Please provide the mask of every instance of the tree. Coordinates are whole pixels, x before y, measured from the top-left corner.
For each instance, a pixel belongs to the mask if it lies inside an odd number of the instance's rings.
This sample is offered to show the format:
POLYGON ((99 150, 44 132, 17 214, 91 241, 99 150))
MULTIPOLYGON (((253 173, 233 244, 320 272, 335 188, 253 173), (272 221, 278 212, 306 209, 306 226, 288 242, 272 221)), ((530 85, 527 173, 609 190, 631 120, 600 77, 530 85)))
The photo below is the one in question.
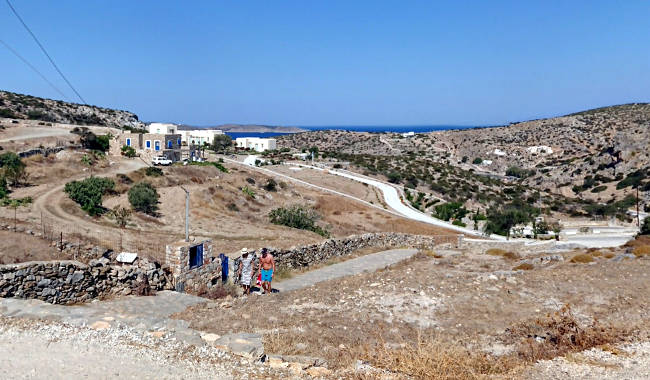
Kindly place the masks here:
POLYGON ((121 148, 121 154, 129 158, 133 158, 136 157, 136 152, 134 148, 130 146, 126 146, 126 145, 121 148))
POLYGON ((309 148, 309 153, 314 157, 312 158, 317 159, 319 156, 319 148, 317 146, 313 146, 309 148))
POLYGON ((530 215, 523 210, 512 207, 508 207, 504 209, 489 209, 487 215, 487 221, 484 227, 484 232, 487 234, 496 234, 509 237, 511 228, 515 225, 528 222, 530 219, 530 215))
POLYGON ((7 197, 9 192, 7 188, 7 182, 4 176, 0 175, 0 199, 3 199, 7 197))
POLYGON ((130 220, 130 216, 131 218, 132 211, 124 207, 117 205, 110 211, 111 215, 113 215, 117 224, 120 228, 125 228, 128 223, 130 220))
POLYGON ((130 203, 135 210, 143 212, 150 215, 154 215, 158 208, 157 203, 158 203, 159 195, 154 187, 149 182, 140 182, 133 186, 128 192, 128 198, 130 203))
POLYGON ((392 183, 397 184, 401 182, 402 177, 400 173, 396 171, 392 171, 387 174, 387 176, 388 182, 392 183))
POLYGON ((216 152, 222 152, 224 151, 231 146, 232 146, 232 138, 229 136, 225 134, 220 134, 222 135, 215 135, 211 146, 211 149, 216 152))
POLYGON ((101 215, 105 210, 102 205, 102 198, 105 193, 114 188, 114 183, 111 179, 99 177, 91 177, 80 181, 74 181, 66 183, 64 190, 67 195, 74 201, 81 206, 82 209, 92 216, 101 215))
POLYGON ((109 149, 110 143, 110 136, 106 135, 96 136, 93 132, 89 131, 87 127, 76 127, 71 132, 80 136, 80 141, 83 147, 87 149, 93 150, 97 150, 105 152, 109 149))
POLYGON ((8 152, 0 155, 0 169, 2 170, 2 174, 11 185, 18 185, 26 181, 28 175, 26 171, 26 165, 16 153, 12 152, 8 152))

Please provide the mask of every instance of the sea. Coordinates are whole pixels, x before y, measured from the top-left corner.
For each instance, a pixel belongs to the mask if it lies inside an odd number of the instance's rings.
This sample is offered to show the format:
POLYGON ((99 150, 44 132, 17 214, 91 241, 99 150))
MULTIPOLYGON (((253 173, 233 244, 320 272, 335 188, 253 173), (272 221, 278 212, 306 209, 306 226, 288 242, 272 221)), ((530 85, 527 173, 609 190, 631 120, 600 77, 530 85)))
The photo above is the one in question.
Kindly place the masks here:
MULTIPOLYGON (((387 132, 400 133, 414 132, 417 133, 423 133, 436 131, 475 128, 478 126, 439 125, 431 125, 429 126, 300 126, 300 128, 310 131, 333 130, 340 130, 360 132, 383 133, 387 132)), ((267 138, 282 135, 289 134, 291 133, 286 133, 266 132, 262 133, 246 132, 226 132, 231 138, 235 139, 239 137, 254 137, 267 138)))

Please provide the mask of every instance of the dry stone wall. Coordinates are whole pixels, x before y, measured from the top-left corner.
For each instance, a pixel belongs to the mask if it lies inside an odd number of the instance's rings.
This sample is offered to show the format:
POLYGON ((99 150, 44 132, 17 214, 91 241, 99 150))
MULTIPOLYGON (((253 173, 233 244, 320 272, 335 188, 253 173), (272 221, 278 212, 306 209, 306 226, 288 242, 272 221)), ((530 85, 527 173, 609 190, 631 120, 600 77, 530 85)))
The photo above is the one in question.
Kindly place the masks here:
MULTIPOLYGON (((330 239, 320 243, 286 249, 267 248, 268 252, 274 256, 277 266, 287 268, 296 268, 307 267, 327 260, 336 257, 348 255, 355 251, 366 248, 395 248, 399 247, 422 248, 430 248, 437 244, 437 238, 432 236, 420 235, 414 235, 398 233, 371 233, 360 235, 354 235, 344 238, 330 239)), ((240 259, 236 259, 233 267, 236 269, 240 259)))
POLYGON ((55 304, 67 304, 80 303, 96 298, 112 295, 126 295, 146 289, 157 290, 169 289, 171 285, 167 275, 157 263, 144 263, 140 265, 109 265, 109 259, 103 258, 98 260, 92 260, 88 265, 75 261, 37 261, 5 265, 0 266, 0 297, 10 297, 32 299, 38 299, 55 304))

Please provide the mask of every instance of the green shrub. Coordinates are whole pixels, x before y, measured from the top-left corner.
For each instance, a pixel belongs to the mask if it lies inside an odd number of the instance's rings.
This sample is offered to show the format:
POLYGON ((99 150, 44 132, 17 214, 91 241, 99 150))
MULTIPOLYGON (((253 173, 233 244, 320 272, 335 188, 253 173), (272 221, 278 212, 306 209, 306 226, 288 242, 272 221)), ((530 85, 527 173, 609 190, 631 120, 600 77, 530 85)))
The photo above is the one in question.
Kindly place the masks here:
POLYGON ((223 135, 215 135, 213 141, 210 148, 216 152, 224 151, 225 150, 232 145, 232 138, 225 134, 221 134, 223 135))
POLYGON ((286 208, 282 207, 272 210, 269 214, 269 218, 271 223, 314 232, 324 237, 328 237, 330 233, 315 223, 320 217, 313 209, 300 205, 294 205, 286 208))
POLYGON ((482 158, 478 157, 476 157, 472 162, 473 164, 478 165, 482 163, 483 162, 482 158))
POLYGON ((163 170, 157 167, 147 167, 145 170, 145 174, 146 176, 157 177, 163 176, 164 175, 163 170))
POLYGON ((451 219, 457 220, 458 219, 462 219, 469 211, 463 207, 461 203, 457 202, 451 202, 435 206, 435 210, 433 216, 439 219, 447 221, 451 219))
POLYGON ((134 209, 151 215, 154 215, 158 208, 157 206, 159 195, 154 187, 149 182, 141 182, 134 185, 128 192, 128 198, 131 205, 134 209))
POLYGON ((13 152, 8 152, 0 155, 0 168, 2 171, 2 175, 13 185, 18 185, 26 181, 27 177, 26 166, 25 164, 17 154, 13 152))
POLYGON ((121 149, 121 153, 122 155, 127 157, 132 158, 136 157, 136 152, 134 148, 130 146, 124 145, 121 149))
POLYGON ((462 227, 466 227, 466 224, 459 220, 455 220, 451 223, 454 225, 462 227))
POLYGON ((7 118, 18 118, 18 117, 12 110, 5 108, 0 108, 0 117, 7 118))
POLYGON ((114 183, 111 179, 99 177, 91 177, 80 181, 74 181, 66 183, 64 190, 67 195, 74 201, 81 206, 82 209, 92 216, 103 214, 104 210, 102 204, 102 198, 105 193, 114 188, 114 183))
POLYGON ((641 227, 640 233, 642 234, 640 235, 650 235, 650 217, 646 217, 641 227))
POLYGON ((255 199, 256 193, 251 189, 248 186, 244 186, 241 190, 245 195, 253 199, 255 199))
POLYGON ((4 176, 0 176, 0 199, 3 199, 7 197, 9 192, 7 188, 7 182, 4 176))
POLYGON ((603 185, 599 185, 601 186, 594 187, 591 191, 593 193, 598 193, 603 191, 607 189, 607 186, 603 185))
POLYGON ((392 171, 387 174, 387 178, 388 182, 392 183, 397 184, 401 182, 402 177, 400 173, 396 171, 392 171))

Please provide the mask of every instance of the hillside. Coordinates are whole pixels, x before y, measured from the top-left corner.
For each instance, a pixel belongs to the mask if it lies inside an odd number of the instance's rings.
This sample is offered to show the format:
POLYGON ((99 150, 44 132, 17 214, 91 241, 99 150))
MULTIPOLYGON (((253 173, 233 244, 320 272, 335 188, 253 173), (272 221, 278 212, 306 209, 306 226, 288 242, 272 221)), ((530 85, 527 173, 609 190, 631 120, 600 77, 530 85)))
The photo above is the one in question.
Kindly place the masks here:
POLYGON ((182 130, 187 130, 199 128, 200 129, 219 129, 226 132, 243 133, 296 133, 306 131, 303 129, 298 127, 284 126, 259 125, 253 124, 221 124, 223 125, 209 126, 203 126, 197 127, 195 126, 183 125, 179 128, 182 130))
POLYGON ((119 128, 140 128, 145 126, 134 113, 118 110, 42 98, 4 91, 0 91, 0 117, 18 119, 26 119, 67 124, 101 126, 119 128))
POLYGON ((342 161, 352 162, 352 166, 367 174, 388 178, 423 192, 431 192, 446 199, 473 203, 476 208, 488 207, 519 199, 529 199, 528 203, 575 215, 585 215, 587 209, 600 213, 607 213, 618 207, 620 213, 630 201, 623 201, 638 184, 642 197, 647 199, 650 192, 650 104, 627 104, 590 110, 559 117, 522 122, 498 127, 443 131, 419 134, 409 138, 393 133, 375 134, 340 131, 322 131, 301 133, 278 137, 278 147, 299 149, 316 146, 327 156, 342 161), (595 203, 607 204, 612 210, 607 211, 595 203))

